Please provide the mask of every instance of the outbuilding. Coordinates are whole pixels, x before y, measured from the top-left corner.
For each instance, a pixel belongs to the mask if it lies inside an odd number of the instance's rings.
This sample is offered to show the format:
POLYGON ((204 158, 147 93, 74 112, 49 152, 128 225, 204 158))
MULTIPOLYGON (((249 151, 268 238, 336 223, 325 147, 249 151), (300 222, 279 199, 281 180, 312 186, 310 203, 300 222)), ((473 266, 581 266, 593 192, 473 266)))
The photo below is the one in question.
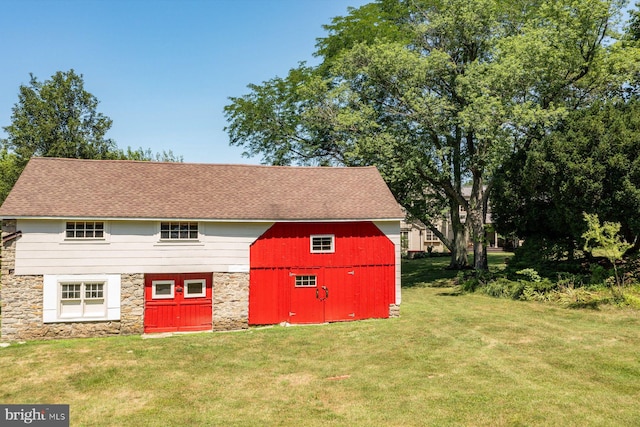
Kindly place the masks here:
POLYGON ((173 331, 224 330, 241 329, 253 325, 282 323, 315 323, 399 316, 400 299, 400 222, 403 213, 376 168, 294 167, 32 158, 0 209, 2 221, 2 340, 113 335, 173 331))

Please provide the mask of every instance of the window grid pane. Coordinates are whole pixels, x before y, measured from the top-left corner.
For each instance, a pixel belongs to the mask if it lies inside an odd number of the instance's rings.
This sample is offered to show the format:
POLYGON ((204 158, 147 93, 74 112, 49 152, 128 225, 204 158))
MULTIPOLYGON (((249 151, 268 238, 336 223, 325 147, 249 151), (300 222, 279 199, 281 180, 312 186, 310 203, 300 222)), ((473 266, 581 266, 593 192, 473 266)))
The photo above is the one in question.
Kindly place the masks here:
POLYGON ((298 287, 315 287, 316 285, 316 276, 314 275, 304 275, 302 276, 296 276, 295 282, 295 286, 298 287))
POLYGON ((81 299, 81 284, 62 284, 62 296, 61 296, 63 300, 74 299, 81 299))
POLYGON ((198 222, 162 222, 160 229, 160 239, 181 240, 198 239, 198 222))
POLYGON ((66 238, 77 239, 83 239, 104 238, 104 222, 88 221, 76 221, 74 222, 67 222, 66 225, 65 234, 66 238))
POLYGON ((312 236, 311 241, 311 248, 312 252, 333 252, 333 246, 334 236, 312 236))
POLYGON ((103 284, 101 283, 89 283, 85 284, 85 299, 102 299, 104 296, 103 288, 103 284))

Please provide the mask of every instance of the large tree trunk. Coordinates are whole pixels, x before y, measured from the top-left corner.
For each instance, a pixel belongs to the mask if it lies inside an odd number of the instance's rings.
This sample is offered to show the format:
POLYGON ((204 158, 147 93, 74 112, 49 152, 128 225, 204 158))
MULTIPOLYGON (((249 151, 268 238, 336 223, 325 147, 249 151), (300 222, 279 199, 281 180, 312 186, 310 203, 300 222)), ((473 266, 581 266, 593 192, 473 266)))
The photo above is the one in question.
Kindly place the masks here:
POLYGON ((467 221, 471 234, 474 252, 474 269, 479 271, 488 269, 487 246, 486 240, 485 219, 486 215, 485 211, 484 194, 483 184, 481 175, 474 173, 471 193, 468 205, 467 216, 467 221))
POLYGON ((452 201, 450 210, 451 222, 453 237, 451 241, 451 248, 450 246, 451 256, 450 263, 448 267, 450 269, 464 269, 469 267, 467 247, 467 234, 465 225, 461 223, 460 216, 459 205, 452 201))

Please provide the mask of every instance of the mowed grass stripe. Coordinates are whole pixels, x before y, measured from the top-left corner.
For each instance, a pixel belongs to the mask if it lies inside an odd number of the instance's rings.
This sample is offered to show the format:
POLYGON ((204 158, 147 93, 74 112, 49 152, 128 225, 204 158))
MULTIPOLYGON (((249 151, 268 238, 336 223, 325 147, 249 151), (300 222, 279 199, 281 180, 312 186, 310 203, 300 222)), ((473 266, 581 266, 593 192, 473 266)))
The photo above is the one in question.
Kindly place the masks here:
POLYGON ((456 295, 452 288, 416 286, 404 288, 401 318, 300 327, 253 329, 244 332, 184 335, 152 340, 129 337, 32 342, 0 349, 1 403, 70 403, 72 425, 103 426, 143 425, 148 426, 290 426, 322 426, 523 425, 637 425, 640 419, 640 319, 638 311, 615 309, 604 311, 576 311, 538 303, 494 299, 480 294, 456 295))

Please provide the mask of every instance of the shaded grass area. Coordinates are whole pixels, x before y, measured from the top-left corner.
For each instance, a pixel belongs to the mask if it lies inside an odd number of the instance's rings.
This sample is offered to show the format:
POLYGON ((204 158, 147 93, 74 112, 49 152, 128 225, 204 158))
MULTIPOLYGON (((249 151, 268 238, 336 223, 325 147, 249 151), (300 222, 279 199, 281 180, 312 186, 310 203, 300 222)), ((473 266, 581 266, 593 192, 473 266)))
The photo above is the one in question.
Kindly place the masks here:
MULTIPOLYGON (((157 426, 342 426, 346 425, 377 426, 470 425, 478 426, 551 425, 636 426, 640 416, 637 398, 640 394, 640 316, 637 311, 619 310, 608 312, 572 311, 544 304, 497 299, 480 294, 452 295, 453 288, 424 286, 418 281, 404 291, 400 318, 298 327, 274 327, 235 333, 196 334, 144 340, 137 336, 129 337, 32 342, 0 349, 1 403, 66 403, 71 405, 71 426, 113 426, 134 425, 157 426)), ((415 270, 419 280, 434 272, 415 270)))
MULTIPOLYGON (((459 273, 457 270, 451 270, 447 269, 451 259, 447 257, 434 257, 432 258, 424 258, 416 260, 403 260, 402 265, 402 284, 403 288, 424 287, 453 286, 453 281, 459 273)), ((489 270, 494 272, 505 268, 505 260, 510 259, 514 253, 506 252, 490 252, 488 255, 489 270)), ((472 263, 471 255, 468 262, 472 263)))

